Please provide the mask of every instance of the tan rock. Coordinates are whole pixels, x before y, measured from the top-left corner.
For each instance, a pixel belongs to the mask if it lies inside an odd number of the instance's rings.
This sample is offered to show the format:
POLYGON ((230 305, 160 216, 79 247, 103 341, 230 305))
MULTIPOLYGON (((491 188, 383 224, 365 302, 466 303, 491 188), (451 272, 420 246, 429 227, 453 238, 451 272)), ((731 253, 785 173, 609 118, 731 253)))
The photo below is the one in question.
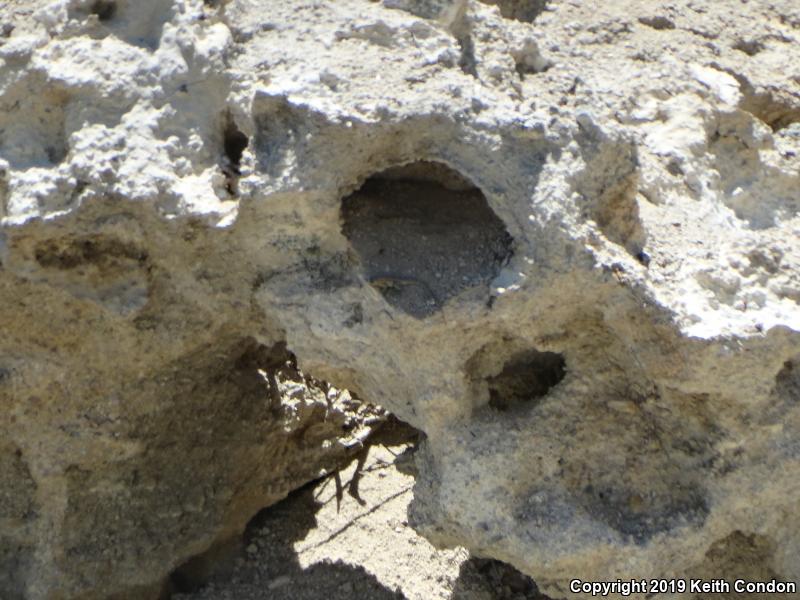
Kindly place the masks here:
POLYGON ((429 538, 514 564, 553 596, 586 597, 569 589, 570 578, 733 576, 739 571, 800 581, 800 522, 797 517, 800 338, 800 147, 799 10, 794 1, 636 3, 308 0, 58 2, 10 2, 0 9, 0 20, 15 25, 0 38, 0 478, 0 591, 12 598, 86 598, 150 592, 174 566, 238 531, 256 510, 334 465, 367 435, 364 416, 344 398, 329 406, 323 390, 303 379, 275 380, 284 343, 307 373, 380 404, 426 433, 412 517, 429 538))

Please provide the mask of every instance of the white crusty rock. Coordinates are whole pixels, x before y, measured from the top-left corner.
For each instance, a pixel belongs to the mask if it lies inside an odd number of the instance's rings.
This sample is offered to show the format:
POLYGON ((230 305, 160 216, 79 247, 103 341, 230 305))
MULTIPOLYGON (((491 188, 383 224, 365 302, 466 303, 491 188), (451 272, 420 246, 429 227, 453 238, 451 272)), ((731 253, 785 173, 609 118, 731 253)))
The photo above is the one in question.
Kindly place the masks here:
POLYGON ((425 433, 411 518, 416 527, 438 545, 457 545, 514 564, 554 597, 585 598, 568 581, 697 576, 800 580, 800 43, 800 5, 794 0, 640 2, 552 0, 10 0, 0 10, 0 449, 0 596, 18 599, 145 597, 178 564, 238 531, 253 513, 345 455, 356 409, 326 405, 320 391, 297 419, 291 390, 275 387, 276 358, 286 345, 305 372, 380 404, 425 433))

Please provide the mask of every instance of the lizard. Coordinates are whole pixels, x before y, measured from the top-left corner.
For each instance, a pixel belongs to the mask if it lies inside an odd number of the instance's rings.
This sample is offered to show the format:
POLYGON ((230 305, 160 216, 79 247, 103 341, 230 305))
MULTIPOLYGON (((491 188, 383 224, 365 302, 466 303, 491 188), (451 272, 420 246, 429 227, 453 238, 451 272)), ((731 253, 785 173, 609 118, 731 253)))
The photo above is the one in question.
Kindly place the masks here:
POLYGON ((388 275, 369 278, 369 284, 381 290, 387 290, 398 291, 407 286, 420 285, 425 285, 417 279, 388 275))
POLYGON ((439 305, 439 299, 430 286, 424 281, 412 278, 389 275, 370 277, 368 283, 383 293, 388 291, 395 292, 401 292, 406 286, 418 286, 424 289, 427 294, 439 305))

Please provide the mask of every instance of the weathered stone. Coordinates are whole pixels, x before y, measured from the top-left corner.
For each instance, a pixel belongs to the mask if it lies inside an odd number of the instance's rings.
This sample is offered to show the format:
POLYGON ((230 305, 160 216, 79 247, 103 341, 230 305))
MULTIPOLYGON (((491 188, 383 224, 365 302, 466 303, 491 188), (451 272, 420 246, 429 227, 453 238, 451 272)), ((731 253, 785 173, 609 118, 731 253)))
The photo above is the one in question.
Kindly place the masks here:
POLYGON ((800 437, 800 78, 800 10, 792 0, 659 4, 437 0, 145 1, 9 2, 0 14, 14 29, 0 41, 0 441, 0 499, 0 591, 13 598, 96 597, 154 589, 171 568, 239 530, 254 511, 343 458, 353 437, 352 407, 327 405, 323 392, 299 378, 296 386, 276 380, 286 344, 307 372, 378 403, 425 433, 412 519, 437 544, 463 544, 477 554, 513 563, 552 596, 578 598, 568 580, 738 575, 800 580, 800 437))
POLYGON ((116 200, 98 212, 88 209, 52 225, 40 223, 8 231, 9 258, 0 277, 0 318, 4 332, 0 345, 3 444, 0 448, 0 581, 3 598, 106 598, 113 592, 135 599, 157 592, 162 578, 186 559, 239 533, 251 516, 305 482, 343 464, 370 430, 369 419, 381 416, 342 395, 334 395, 297 372, 277 330, 252 316, 248 301, 254 272, 231 288, 236 266, 223 257, 202 259, 206 228, 192 222, 149 228, 138 206, 116 200), (185 293, 196 286, 206 288, 202 294, 185 293), (183 272, 183 265, 193 263, 193 273, 183 272), (158 243, 147 232, 164 236, 158 243))

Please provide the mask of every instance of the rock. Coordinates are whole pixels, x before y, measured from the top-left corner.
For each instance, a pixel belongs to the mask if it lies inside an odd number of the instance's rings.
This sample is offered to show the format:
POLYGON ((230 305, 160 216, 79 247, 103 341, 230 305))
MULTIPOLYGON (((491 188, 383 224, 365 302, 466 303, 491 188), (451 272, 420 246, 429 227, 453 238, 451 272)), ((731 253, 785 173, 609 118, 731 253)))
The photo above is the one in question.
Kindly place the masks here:
POLYGON ((465 545, 476 554, 512 563, 553 597, 584 598, 569 589, 569 579, 739 576, 799 580, 800 382, 800 91, 797 75, 800 11, 792 0, 704 5, 681 0, 662 10, 626 3, 413 0, 264 2, 27 0, 3 4, 0 21, 12 24, 0 43, 0 324, 0 596, 17 599, 153 597, 174 567, 239 533, 252 514, 350 457, 368 435, 375 414, 346 394, 330 397, 325 381, 383 406, 427 434, 419 459, 412 524, 440 545, 465 545))

